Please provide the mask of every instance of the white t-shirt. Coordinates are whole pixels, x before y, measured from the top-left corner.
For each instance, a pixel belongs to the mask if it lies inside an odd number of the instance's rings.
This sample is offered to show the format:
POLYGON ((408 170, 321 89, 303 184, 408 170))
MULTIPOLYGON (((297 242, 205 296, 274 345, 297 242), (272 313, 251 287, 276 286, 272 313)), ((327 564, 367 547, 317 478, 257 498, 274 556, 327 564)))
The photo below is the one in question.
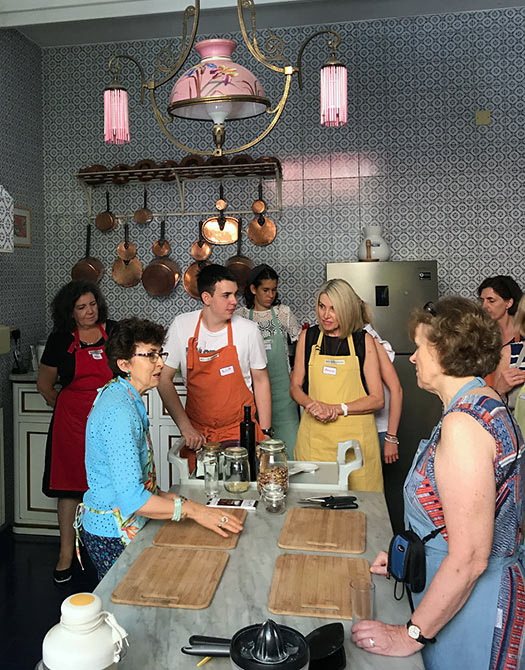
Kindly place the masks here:
MULTIPOLYGON (((264 343, 257 324, 234 314, 231 320, 233 339, 233 343, 236 347, 242 373, 247 386, 252 391, 251 369, 264 369, 267 365, 267 361, 264 343)), ((193 336, 201 310, 183 314, 176 317, 170 326, 164 348, 169 354, 166 364, 172 368, 180 369, 185 385, 187 378, 187 356, 188 340, 193 336)), ((198 350, 202 353, 215 351, 227 345, 228 341, 227 327, 217 332, 210 332, 201 321, 198 342, 198 350)))
MULTIPOLYGON (((375 412, 374 415, 376 426, 378 433, 386 432, 388 427, 388 421, 390 398, 390 393, 386 385, 383 382, 384 400, 384 407, 380 410, 375 412)), ((377 340, 383 346, 387 353, 391 362, 393 362, 395 357, 395 353, 390 343, 386 340, 382 339, 380 335, 374 330, 370 324, 366 324, 364 330, 377 340)))

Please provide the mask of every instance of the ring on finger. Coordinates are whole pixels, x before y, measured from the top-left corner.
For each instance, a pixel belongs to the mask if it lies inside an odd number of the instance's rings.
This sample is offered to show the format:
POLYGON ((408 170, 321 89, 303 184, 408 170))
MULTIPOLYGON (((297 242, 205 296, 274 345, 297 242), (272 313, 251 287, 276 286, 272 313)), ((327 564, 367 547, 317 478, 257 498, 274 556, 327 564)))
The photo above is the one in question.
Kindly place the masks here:
POLYGON ((222 528, 223 524, 220 522, 217 524, 218 528, 222 528))
POLYGON ((227 516, 223 516, 220 521, 221 521, 222 524, 227 523, 229 520, 227 516))
POLYGON ((375 642, 373 638, 369 638, 370 646, 370 647, 374 647, 375 646, 375 642))

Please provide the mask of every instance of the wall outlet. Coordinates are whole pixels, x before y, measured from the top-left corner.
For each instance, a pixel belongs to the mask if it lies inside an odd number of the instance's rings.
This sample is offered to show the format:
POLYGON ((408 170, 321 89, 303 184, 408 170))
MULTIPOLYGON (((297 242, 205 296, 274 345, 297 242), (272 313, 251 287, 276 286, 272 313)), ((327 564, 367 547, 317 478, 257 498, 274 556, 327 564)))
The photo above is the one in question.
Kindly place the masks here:
POLYGON ((486 125, 490 125, 491 121, 491 114, 490 110, 475 110, 475 125, 478 126, 486 125))

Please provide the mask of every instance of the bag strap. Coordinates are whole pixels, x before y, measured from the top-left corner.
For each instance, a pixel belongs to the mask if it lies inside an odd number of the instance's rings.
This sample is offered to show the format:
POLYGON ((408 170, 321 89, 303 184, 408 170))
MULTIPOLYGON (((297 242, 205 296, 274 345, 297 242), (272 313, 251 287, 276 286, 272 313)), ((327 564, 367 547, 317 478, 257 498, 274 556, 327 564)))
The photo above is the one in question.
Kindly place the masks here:
POLYGON ((437 528, 423 538, 421 539, 422 543, 426 543, 430 540, 436 537, 442 530, 446 528, 445 524, 442 526, 437 528))

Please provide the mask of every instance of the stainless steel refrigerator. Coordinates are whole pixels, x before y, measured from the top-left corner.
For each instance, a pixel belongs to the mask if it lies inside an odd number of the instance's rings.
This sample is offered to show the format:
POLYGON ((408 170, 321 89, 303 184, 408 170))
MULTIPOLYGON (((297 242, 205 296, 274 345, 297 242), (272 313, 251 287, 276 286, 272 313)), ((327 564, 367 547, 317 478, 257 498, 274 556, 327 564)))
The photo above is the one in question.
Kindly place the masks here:
POLYGON ((436 261, 400 261, 396 262, 373 262, 331 263, 327 265, 327 278, 342 278, 348 281, 360 297, 369 304, 373 317, 372 325, 379 334, 391 343, 396 353, 394 362, 404 393, 402 414, 398 434, 400 444, 398 461, 394 464, 384 466, 385 494, 392 524, 396 532, 403 527, 402 486, 420 439, 428 437, 441 413, 441 403, 438 397, 420 389, 417 385, 414 367, 408 359, 414 350, 414 343, 408 338, 407 325, 409 316, 413 308, 438 299, 436 261))

